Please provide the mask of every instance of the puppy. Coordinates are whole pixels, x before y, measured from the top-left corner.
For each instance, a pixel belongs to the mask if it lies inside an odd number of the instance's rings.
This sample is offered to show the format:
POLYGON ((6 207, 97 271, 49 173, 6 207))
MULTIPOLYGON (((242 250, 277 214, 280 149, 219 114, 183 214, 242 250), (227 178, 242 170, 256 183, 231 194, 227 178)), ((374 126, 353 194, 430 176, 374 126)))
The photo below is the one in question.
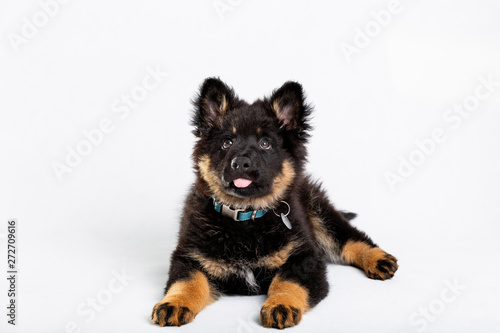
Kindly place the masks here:
POLYGON ((187 197, 182 215, 177 248, 172 255, 169 275, 164 298, 154 306, 151 318, 153 323, 163 326, 180 326, 191 322, 200 311, 223 295, 238 294, 247 295, 268 294, 260 312, 262 326, 282 329, 299 324, 304 313, 320 302, 327 294, 326 263, 330 262, 351 265, 362 269, 369 278, 381 280, 390 279, 398 268, 397 259, 379 248, 368 236, 351 225, 350 221, 356 214, 336 210, 319 184, 311 180, 304 172, 307 152, 306 145, 311 127, 308 122, 312 108, 306 104, 302 87, 297 82, 287 82, 268 97, 250 104, 238 98, 232 89, 217 78, 207 78, 194 101, 194 113, 192 122, 197 140, 193 153, 196 180, 187 197))

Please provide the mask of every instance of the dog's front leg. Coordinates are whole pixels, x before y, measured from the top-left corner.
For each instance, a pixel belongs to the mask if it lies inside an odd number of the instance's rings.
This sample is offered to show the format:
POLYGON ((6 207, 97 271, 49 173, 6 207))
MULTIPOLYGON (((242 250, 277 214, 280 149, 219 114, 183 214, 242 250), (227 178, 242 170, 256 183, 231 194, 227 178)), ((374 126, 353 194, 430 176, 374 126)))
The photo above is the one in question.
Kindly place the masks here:
POLYGON ((180 279, 170 283, 167 291, 163 299, 158 303, 154 307, 151 318, 152 322, 161 326, 180 326, 191 322, 194 318, 202 309, 216 300, 216 293, 214 289, 210 284, 205 274, 197 270, 193 270, 187 278, 180 279))
POLYGON ((268 297, 262 307, 260 314, 261 323, 265 327, 271 327, 281 329, 297 325, 301 320, 303 314, 322 300, 328 294, 328 284, 326 278, 326 268, 325 263, 320 256, 315 256, 312 254, 301 254, 289 258, 287 262, 279 271, 272 281, 268 290, 268 297))

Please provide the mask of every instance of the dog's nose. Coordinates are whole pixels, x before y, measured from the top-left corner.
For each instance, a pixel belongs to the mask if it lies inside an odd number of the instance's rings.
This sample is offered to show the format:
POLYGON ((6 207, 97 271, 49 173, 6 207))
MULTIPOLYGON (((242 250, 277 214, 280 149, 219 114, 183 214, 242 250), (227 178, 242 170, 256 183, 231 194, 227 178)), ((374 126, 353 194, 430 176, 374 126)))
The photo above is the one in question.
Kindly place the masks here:
POLYGON ((231 168, 235 170, 237 170, 241 172, 246 172, 250 170, 252 166, 252 162, 250 158, 242 156, 240 157, 235 157, 231 162, 231 168))

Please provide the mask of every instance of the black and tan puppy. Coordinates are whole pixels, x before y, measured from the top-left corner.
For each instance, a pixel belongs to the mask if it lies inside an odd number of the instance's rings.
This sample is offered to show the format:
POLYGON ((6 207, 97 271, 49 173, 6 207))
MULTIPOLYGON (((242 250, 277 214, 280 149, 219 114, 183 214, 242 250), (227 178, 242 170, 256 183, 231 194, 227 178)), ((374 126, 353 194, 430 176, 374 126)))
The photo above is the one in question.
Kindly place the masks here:
POLYGON ((396 258, 381 250, 368 236, 351 225, 349 221, 356 214, 337 211, 318 184, 310 180, 304 173, 311 108, 306 103, 301 85, 295 82, 287 82, 269 97, 250 104, 238 98, 232 89, 217 78, 209 78, 204 82, 194 103, 195 111, 193 119, 194 133, 198 138, 193 154, 197 179, 187 197, 182 217, 177 248, 173 254, 164 298, 153 307, 152 321, 161 326, 179 326, 191 322, 202 309, 224 294, 238 294, 251 295, 268 293, 260 312, 262 326, 282 329, 296 325, 301 321, 302 315, 321 301, 327 295, 326 262, 332 262, 352 265, 360 268, 372 279, 386 280, 392 277, 398 267, 396 258))

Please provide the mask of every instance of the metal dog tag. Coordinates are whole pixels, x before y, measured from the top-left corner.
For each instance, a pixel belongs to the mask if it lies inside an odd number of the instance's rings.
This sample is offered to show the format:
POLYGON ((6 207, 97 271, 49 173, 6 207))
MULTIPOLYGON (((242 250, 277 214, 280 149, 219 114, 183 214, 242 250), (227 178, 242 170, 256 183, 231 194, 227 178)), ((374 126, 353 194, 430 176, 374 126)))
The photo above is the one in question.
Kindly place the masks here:
POLYGON ((292 226, 289 220, 285 214, 281 213, 281 218, 284 224, 288 229, 292 229, 292 226))

